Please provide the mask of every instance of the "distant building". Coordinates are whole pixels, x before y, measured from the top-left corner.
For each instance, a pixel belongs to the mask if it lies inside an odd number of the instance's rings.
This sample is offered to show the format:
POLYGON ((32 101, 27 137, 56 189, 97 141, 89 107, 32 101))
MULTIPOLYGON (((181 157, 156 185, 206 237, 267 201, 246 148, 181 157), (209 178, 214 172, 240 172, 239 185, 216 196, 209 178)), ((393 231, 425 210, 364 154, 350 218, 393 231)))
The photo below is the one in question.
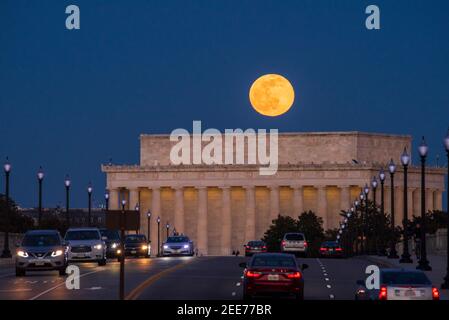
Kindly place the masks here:
MULTIPOLYGON (((83 209, 75 208, 69 210, 70 215, 70 227, 88 227, 88 209, 83 209)), ((91 214, 91 226, 100 227, 105 227, 105 215, 104 210, 100 209, 92 209, 91 214)), ((43 216, 47 214, 54 214, 60 221, 65 222, 67 221, 67 216, 65 210, 59 207, 54 208, 44 208, 42 212, 43 216)), ((36 226, 38 219, 38 208, 20 208, 19 210, 22 214, 30 217, 34 219, 36 226)))
MULTIPOLYGON (((332 133, 291 133, 279 134, 279 166, 276 175, 264 176, 259 174, 259 166, 249 165, 173 165, 170 160, 170 150, 176 142, 171 142, 168 135, 140 135, 140 165, 131 166, 117 165, 105 165, 101 168, 107 177, 107 187, 110 193, 110 208, 118 210, 120 199, 127 199, 127 209, 134 208, 137 203, 141 211, 140 232, 147 234, 147 213, 149 209, 152 214, 151 233, 152 243, 157 243, 157 232, 156 217, 161 216, 161 235, 165 236, 165 226, 167 222, 179 232, 190 236, 196 243, 201 254, 229 254, 232 250, 240 249, 247 240, 260 239, 278 214, 296 217, 305 210, 312 210, 324 220, 324 229, 337 228, 340 220, 340 210, 348 210, 365 185, 369 183, 382 166, 387 171, 387 165, 392 157, 397 165, 395 177, 395 203, 396 223, 401 224, 403 212, 403 174, 400 158, 405 146, 411 152, 412 136, 351 132, 336 132, 332 133)), ((445 169, 428 167, 426 182, 426 210, 441 210, 445 169)), ((413 164, 409 166, 408 200, 409 216, 418 215, 420 211, 420 168, 413 164)), ((390 180, 387 172, 385 195, 385 209, 390 213, 390 180)), ((375 199, 380 203, 380 185, 375 199)), ((372 200, 373 192, 369 196, 372 200)))

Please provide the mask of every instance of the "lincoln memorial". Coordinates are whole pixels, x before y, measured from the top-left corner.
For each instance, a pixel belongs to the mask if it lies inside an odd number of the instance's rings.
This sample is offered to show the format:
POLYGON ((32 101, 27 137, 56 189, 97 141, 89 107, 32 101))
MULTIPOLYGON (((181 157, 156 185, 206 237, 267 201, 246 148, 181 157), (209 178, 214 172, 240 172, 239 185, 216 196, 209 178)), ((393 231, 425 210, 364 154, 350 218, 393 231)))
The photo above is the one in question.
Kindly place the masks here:
MULTIPOLYGON (((395 205, 396 223, 401 223, 403 212, 403 176, 400 158, 405 146, 414 157, 416 152, 411 149, 412 136, 348 132, 331 132, 327 133, 283 133, 278 135, 278 169, 275 175, 261 175, 257 164, 234 164, 214 165, 204 164, 174 165, 170 159, 170 152, 176 142, 170 141, 170 135, 140 135, 140 165, 103 165, 102 170, 106 173, 110 208, 118 210, 121 199, 126 199, 127 209, 134 209, 138 203, 140 212, 140 232, 147 235, 147 211, 151 212, 151 239, 154 248, 157 243, 157 216, 161 218, 161 237, 163 242, 166 234, 165 225, 170 223, 170 234, 173 229, 190 237, 203 255, 228 255, 233 250, 242 250, 242 245, 249 240, 260 239, 278 214, 296 217, 304 211, 311 210, 324 219, 324 230, 339 227, 340 210, 348 210, 365 185, 377 176, 381 167, 388 171, 387 165, 392 157, 397 166, 395 177, 395 205)), ((428 167, 426 179, 426 210, 441 210, 444 187, 444 169, 428 167)), ((408 200, 409 216, 420 214, 420 168, 418 163, 412 163, 409 168, 408 185, 408 200)), ((390 180, 388 172, 385 183, 385 209, 390 212, 390 180)), ((377 192, 377 202, 380 202, 380 183, 377 192)), ((371 200, 374 192, 369 193, 371 200)))

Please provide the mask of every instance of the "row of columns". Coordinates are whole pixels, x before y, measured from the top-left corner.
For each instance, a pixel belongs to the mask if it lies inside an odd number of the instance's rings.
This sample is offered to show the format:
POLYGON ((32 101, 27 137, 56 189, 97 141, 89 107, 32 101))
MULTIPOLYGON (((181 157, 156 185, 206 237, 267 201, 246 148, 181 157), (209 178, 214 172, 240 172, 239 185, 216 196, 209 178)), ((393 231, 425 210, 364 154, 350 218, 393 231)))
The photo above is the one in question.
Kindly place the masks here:
MULTIPOLYGON (((198 191, 198 214, 196 222, 196 244, 200 253, 208 254, 208 198, 207 187, 195 187, 198 191)), ((222 192, 221 220, 220 222, 222 231, 220 237, 222 250, 221 254, 229 254, 231 250, 232 228, 231 195, 231 187, 225 186, 220 188, 222 192)), ((256 223, 257 217, 256 208, 255 185, 244 186, 246 196, 245 233, 245 242, 261 236, 256 234, 256 223)), ((185 232, 184 187, 174 187, 174 217, 173 225, 179 233, 185 232)), ((338 215, 338 212, 328 212, 327 186, 317 186, 317 215, 324 220, 324 229, 335 227, 330 224, 334 217, 331 215, 338 215)), ((146 210, 150 209, 154 218, 161 215, 161 191, 160 187, 151 188, 152 192, 151 208, 144 209, 141 204, 141 226, 142 232, 146 233, 146 210)), ((269 222, 275 219, 280 212, 280 197, 279 186, 269 186, 270 194, 269 222)), ((351 194, 354 195, 354 188, 361 190, 361 187, 339 186, 340 192, 340 210, 349 210, 353 200, 351 194)), ((304 186, 296 185, 291 186, 293 192, 293 212, 298 214, 304 211, 304 186)), ((410 212, 417 212, 417 206, 420 202, 419 189, 409 188, 408 200, 410 212)), ((438 209, 433 207, 435 202, 441 207, 442 199, 442 192, 429 190, 427 194, 427 204, 429 210, 438 209)), ((140 202, 139 188, 129 188, 128 203, 129 208, 140 202)), ((110 194, 110 208, 114 210, 119 208, 120 189, 111 189, 110 194)), ((401 213, 403 194, 400 187, 395 190, 396 214, 401 213)), ((157 223, 151 223, 151 242, 157 244, 157 223)), ((387 186, 385 194, 385 210, 389 213, 389 194, 390 190, 387 186)), ((380 204, 380 190, 378 190, 377 201, 380 204)), ((163 225, 161 229, 165 230, 163 225)))

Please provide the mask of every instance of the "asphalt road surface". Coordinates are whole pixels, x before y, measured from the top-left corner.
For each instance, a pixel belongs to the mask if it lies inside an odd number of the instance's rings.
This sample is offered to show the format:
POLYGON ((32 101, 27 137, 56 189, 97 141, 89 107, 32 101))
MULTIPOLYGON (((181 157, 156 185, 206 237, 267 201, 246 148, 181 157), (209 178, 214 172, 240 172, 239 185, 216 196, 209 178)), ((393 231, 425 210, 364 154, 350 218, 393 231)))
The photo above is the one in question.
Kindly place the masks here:
MULTIPOLYGON (((128 299, 174 300, 237 300, 242 299, 242 269, 237 265, 248 258, 240 257, 166 257, 168 258, 130 259, 126 261, 126 280, 125 293, 128 299)), ((101 267, 93 263, 83 263, 77 264, 80 268, 80 290, 68 290, 65 285, 65 277, 58 276, 57 271, 41 272, 28 272, 25 277, 16 278, 13 267, 2 266, 0 270, 0 300, 9 299, 93 299, 117 299, 119 284, 119 263, 111 259, 106 266, 101 267)), ((305 289, 305 300, 353 300, 356 287, 356 280, 365 278, 364 272, 367 265, 373 264, 360 258, 344 259, 299 259, 299 263, 307 263, 310 267, 304 271, 305 289)))

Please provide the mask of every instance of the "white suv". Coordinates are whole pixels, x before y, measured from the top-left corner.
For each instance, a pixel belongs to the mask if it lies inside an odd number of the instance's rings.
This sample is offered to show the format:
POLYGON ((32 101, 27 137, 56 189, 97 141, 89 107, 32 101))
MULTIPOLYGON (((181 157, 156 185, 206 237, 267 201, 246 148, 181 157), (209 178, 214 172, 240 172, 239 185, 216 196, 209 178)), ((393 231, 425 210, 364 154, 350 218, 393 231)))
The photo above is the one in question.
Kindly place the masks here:
POLYGON ((70 262, 81 261, 96 261, 100 267, 106 265, 106 245, 98 228, 70 228, 66 233, 65 240, 68 244, 68 259, 70 262))
POLYGON ((287 253, 299 254, 304 257, 306 256, 307 252, 308 244, 303 233, 286 233, 283 238, 283 239, 281 243, 281 251, 287 253))

